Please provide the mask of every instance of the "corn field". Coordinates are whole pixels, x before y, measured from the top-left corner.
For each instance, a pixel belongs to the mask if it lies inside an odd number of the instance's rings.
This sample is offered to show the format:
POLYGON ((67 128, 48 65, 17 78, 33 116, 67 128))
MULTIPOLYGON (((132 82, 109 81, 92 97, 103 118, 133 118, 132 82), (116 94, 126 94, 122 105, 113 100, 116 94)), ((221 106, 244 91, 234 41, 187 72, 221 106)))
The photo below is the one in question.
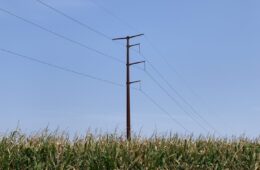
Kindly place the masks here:
POLYGON ((119 169, 176 169, 184 170, 188 169, 197 170, 219 169, 242 170, 246 169, 255 170, 260 170, 260 139, 237 138, 227 139, 218 139, 211 137, 180 137, 177 135, 173 135, 166 137, 155 137, 147 138, 133 137, 131 141, 126 141, 123 136, 118 136, 114 134, 110 135, 94 135, 89 133, 85 136, 72 139, 67 135, 63 133, 52 132, 43 132, 28 136, 18 131, 13 132, 0 137, 0 170, 13 169, 17 169, 21 170, 30 169, 55 169, 59 170, 66 169, 119 169))

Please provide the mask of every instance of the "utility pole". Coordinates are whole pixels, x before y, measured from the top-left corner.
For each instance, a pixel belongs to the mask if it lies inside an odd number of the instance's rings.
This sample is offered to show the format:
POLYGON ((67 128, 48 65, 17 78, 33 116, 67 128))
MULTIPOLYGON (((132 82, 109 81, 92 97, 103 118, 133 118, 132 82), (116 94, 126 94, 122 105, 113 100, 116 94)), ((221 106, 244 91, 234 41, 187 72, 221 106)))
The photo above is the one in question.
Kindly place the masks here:
POLYGON ((126 75, 126 129, 127 139, 130 140, 131 140, 131 113, 130 96, 130 86, 131 84, 140 82, 140 80, 136 81, 130 81, 130 66, 146 62, 144 61, 142 61, 130 63, 130 48, 136 46, 140 46, 140 43, 136 44, 130 45, 130 39, 141 36, 145 35, 143 34, 138 34, 138 35, 122 37, 120 38, 116 38, 112 40, 126 40, 126 75))

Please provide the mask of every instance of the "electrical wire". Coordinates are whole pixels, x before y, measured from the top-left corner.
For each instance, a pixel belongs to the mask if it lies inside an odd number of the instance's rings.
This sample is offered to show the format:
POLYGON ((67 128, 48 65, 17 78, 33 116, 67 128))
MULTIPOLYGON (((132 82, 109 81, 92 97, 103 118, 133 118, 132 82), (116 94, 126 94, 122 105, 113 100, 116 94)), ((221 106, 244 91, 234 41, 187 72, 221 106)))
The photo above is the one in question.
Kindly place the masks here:
POLYGON ((125 25, 131 29, 137 32, 139 32, 138 30, 131 25, 126 22, 112 12, 106 8, 102 5, 97 2, 98 1, 93 0, 89 0, 91 3, 95 5, 106 13, 113 17, 117 20, 125 25))
POLYGON ((192 114, 185 109, 184 108, 169 92, 153 77, 150 73, 146 71, 146 73, 151 80, 167 95, 182 111, 189 117, 200 127, 207 132, 209 131, 200 123, 200 122, 196 120, 192 114))
MULTIPOLYGON (((44 6, 60 15, 77 24, 88 30, 89 30, 106 39, 111 41, 113 39, 113 38, 100 31, 97 31, 99 30, 93 28, 87 24, 83 22, 60 10, 51 5, 44 2, 40 0, 35 0, 35 1, 44 6)), ((126 46, 117 41, 112 41, 114 43, 121 46, 121 47, 125 47, 126 46)))
POLYGON ((103 33, 99 31, 84 23, 65 13, 52 6, 51 5, 44 2, 40 0, 35 0, 35 1, 48 8, 59 14, 68 19, 76 23, 89 30, 109 40, 112 40, 112 37, 110 37, 103 33))
POLYGON ((110 55, 106 54, 105 53, 93 48, 86 45, 82 43, 72 39, 68 37, 53 31, 44 27, 29 20, 15 14, 5 9, 1 8, 0 7, 0 11, 1 11, 20 20, 22 20, 24 22, 34 26, 38 28, 55 36, 70 42, 84 48, 94 52, 100 55, 111 59, 122 64, 124 64, 125 63, 121 60, 117 58, 110 55))
MULTIPOLYGON (((32 57, 27 56, 13 51, 1 48, 0 47, 0 51, 1 51, 4 53, 15 56, 20 57, 29 61, 31 61, 37 63, 53 68, 63 71, 75 74, 76 75, 89 78, 90 79, 98 81, 112 85, 119 87, 125 87, 125 85, 108 80, 104 79, 88 74, 73 70, 69 68, 61 66, 54 64, 32 57)), ((135 89, 137 88, 131 88, 138 91, 139 91, 149 100, 164 113, 170 117, 172 121, 173 121, 181 127, 187 132, 191 132, 190 131, 186 129, 184 125, 177 120, 173 118, 171 114, 168 112, 161 106, 150 96, 145 92, 141 90, 135 89)))
POLYGON ((183 124, 174 118, 173 118, 171 114, 167 111, 160 105, 150 96, 145 92, 142 90, 139 91, 149 100, 156 106, 164 113, 170 117, 172 121, 173 121, 185 130, 185 131, 190 133, 190 131, 186 128, 185 127, 183 124))
POLYGON ((170 63, 164 55, 162 55, 162 54, 158 48, 153 44, 149 37, 145 35, 144 37, 149 44, 152 48, 152 50, 156 53, 161 57, 163 61, 171 71, 173 71, 184 84, 193 94, 195 96, 198 98, 198 96, 196 92, 191 88, 191 84, 190 86, 189 84, 179 72, 179 71, 176 70, 173 65, 170 64, 170 63))
POLYGON ((148 62, 152 68, 161 78, 174 93, 189 107, 194 114, 195 115, 199 117, 204 123, 216 132, 219 133, 208 121, 204 118, 203 117, 187 100, 177 91, 178 90, 174 88, 169 82, 159 71, 155 66, 154 68, 154 65, 148 61, 148 62))
POLYGON ((122 84, 118 83, 108 80, 104 79, 88 74, 73 70, 69 68, 61 66, 46 62, 47 61, 40 60, 36 58, 31 57, 21 54, 18 53, 10 50, 4 49, 1 48, 0 50, 5 53, 20 57, 34 62, 39 63, 43 65, 44 65, 57 69, 68 72, 91 79, 103 82, 103 83, 107 83, 113 85, 121 87, 126 87, 122 84))

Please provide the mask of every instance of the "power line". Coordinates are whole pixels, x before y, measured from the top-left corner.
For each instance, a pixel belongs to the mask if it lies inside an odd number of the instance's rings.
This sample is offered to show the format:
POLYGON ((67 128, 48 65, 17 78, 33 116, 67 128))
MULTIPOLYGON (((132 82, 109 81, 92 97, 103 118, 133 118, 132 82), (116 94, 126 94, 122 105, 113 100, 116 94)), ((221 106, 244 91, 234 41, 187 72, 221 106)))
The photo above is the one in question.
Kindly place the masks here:
POLYGON ((183 102, 190 108, 192 112, 196 115, 205 123, 216 132, 219 133, 208 121, 204 118, 203 117, 187 100, 177 91, 178 90, 174 88, 169 82, 159 71, 150 61, 147 61, 148 64, 150 64, 151 68, 156 72, 167 85, 183 102))
POLYGON ((20 20, 22 20, 24 22, 34 26, 38 28, 55 36, 70 42, 84 48, 94 52, 105 57, 112 59, 117 62, 123 64, 125 63, 121 60, 117 58, 107 54, 98 50, 88 46, 82 43, 72 39, 68 37, 53 31, 42 26, 31 21, 26 19, 11 12, 7 10, 0 8, 0 12, 1 11, 20 20))
POLYGON ((35 1, 48 8, 59 14, 68 19, 76 23, 89 30, 109 40, 113 39, 111 38, 113 37, 110 37, 103 33, 99 31, 84 23, 65 13, 50 5, 40 0, 35 0, 35 1))
POLYGON ((198 121, 194 118, 192 114, 191 114, 185 109, 184 108, 169 92, 153 77, 150 73, 146 71, 146 73, 151 80, 167 95, 182 111, 188 116, 199 126, 204 130, 207 132, 209 131, 198 121))
MULTIPOLYGON (((147 62, 151 67, 159 76, 176 95, 188 106, 194 114, 198 116, 203 122, 207 124, 208 128, 209 127, 219 134, 220 134, 211 124, 196 110, 194 106, 187 101, 177 90, 177 89, 172 86, 171 84, 155 66, 148 60, 147 61, 147 62)), ((174 67, 170 65, 167 59, 161 55, 160 55, 164 62, 172 71, 176 73, 176 74, 186 85, 193 94, 196 94, 190 87, 185 80, 175 68, 174 70, 174 67)), ((144 37, 148 42, 154 51, 155 51, 159 54, 160 54, 159 50, 156 48, 146 35, 144 37)), ((145 58, 146 60, 146 58, 143 54, 139 54, 145 58)))
MULTIPOLYGON (((152 68, 161 78, 167 85, 181 100, 191 109, 194 114, 195 114, 205 123, 212 129, 219 134, 221 133, 216 129, 215 128, 215 127, 211 125, 212 124, 208 122, 197 110, 197 109, 188 102, 171 84, 158 70, 157 68, 156 70, 156 66, 155 68, 148 60, 147 64, 148 62, 152 68)), ((180 75, 175 69, 176 74, 180 76, 180 75)), ((194 91, 193 93, 195 94, 194 91)))
POLYGON ((106 13, 113 17, 117 20, 125 25, 128 25, 126 26, 133 30, 137 32, 141 32, 129 24, 125 21, 123 20, 112 12, 97 2, 98 1, 92 0, 88 0, 90 1, 95 5, 106 13))
POLYGON ((160 105, 150 96, 145 92, 141 90, 141 93, 149 100, 156 106, 164 113, 170 117, 172 121, 174 121, 176 123, 185 130, 185 131, 190 133, 190 131, 186 128, 185 127, 183 124, 174 118, 173 118, 171 114, 167 111, 160 105))
MULTIPOLYGON (((60 10, 51 5, 44 2, 40 0, 35 0, 35 1, 44 6, 60 15, 77 24, 88 30, 89 30, 104 38, 108 40, 112 40, 112 37, 111 37, 100 31, 97 31, 99 30, 93 28, 85 23, 83 23, 83 22, 60 10)), ((118 42, 114 41, 112 42, 114 43, 123 47, 124 47, 124 45, 118 42)))
POLYGON ((0 49, 2 52, 6 53, 23 58, 31 61, 45 65, 53 68, 68 72, 91 79, 103 82, 103 83, 107 83, 113 85, 121 87, 125 87, 123 86, 125 85, 118 83, 108 80, 104 79, 88 74, 73 70, 69 68, 61 66, 46 62, 47 61, 40 60, 36 58, 31 57, 21 54, 18 53, 10 50, 4 49, 0 49))
MULTIPOLYGON (((0 47, 0 51, 1 51, 4 53, 19 57, 20 57, 29 61, 31 61, 37 63, 53 68, 63 71, 71 73, 75 75, 81 76, 84 77, 98 81, 112 85, 119 87, 125 87, 125 85, 108 80, 104 79, 88 74, 73 70, 69 68, 61 66, 54 64, 32 57, 27 56, 13 51, 1 48, 0 47)), ((164 113, 168 115, 171 119, 173 121, 179 125, 181 127, 188 132, 189 132, 180 122, 173 118, 169 112, 168 112, 161 106, 151 97, 146 93, 144 91, 138 90, 139 91, 156 106, 164 113)), ((138 89, 134 88, 132 89, 136 90, 138 89)))
POLYGON ((170 64, 170 63, 164 55, 162 55, 162 54, 158 48, 154 45, 148 36, 144 36, 144 37, 150 45, 152 47, 153 51, 157 53, 163 60, 163 61, 168 67, 171 70, 179 77, 179 79, 183 81, 185 86, 197 97, 198 97, 197 93, 195 93, 195 92, 191 87, 189 84, 174 67, 174 66, 170 64))
MULTIPOLYGON (((195 114, 201 119, 210 127, 215 131, 217 132, 217 131, 214 127, 210 125, 210 123, 199 114, 191 104, 189 104, 187 100, 174 88, 156 68, 146 57, 142 55, 147 62, 151 67, 166 83, 175 93, 184 103, 188 105, 194 114, 195 114)), ((176 105, 190 117, 192 118, 192 120, 196 122, 200 127, 206 131, 208 131, 203 125, 192 116, 192 114, 185 110, 183 106, 164 88, 163 87, 147 70, 144 71, 148 76, 163 92, 172 100, 173 100, 176 105)))

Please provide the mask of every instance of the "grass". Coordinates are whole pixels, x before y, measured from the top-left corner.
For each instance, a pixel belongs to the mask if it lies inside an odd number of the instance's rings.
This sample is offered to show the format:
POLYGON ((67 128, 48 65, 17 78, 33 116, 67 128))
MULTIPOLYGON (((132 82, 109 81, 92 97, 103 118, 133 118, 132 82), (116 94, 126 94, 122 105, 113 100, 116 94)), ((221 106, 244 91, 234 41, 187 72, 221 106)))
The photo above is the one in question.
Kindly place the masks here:
POLYGON ((90 133, 83 137, 76 137, 71 141, 68 135, 55 132, 53 133, 46 131, 33 135, 28 136, 18 131, 0 137, 0 170, 11 169, 72 169, 163 169, 178 169, 182 170, 189 169, 195 170, 212 169, 223 169, 240 170, 245 169, 260 170, 260 140, 243 138, 233 139, 218 139, 209 137, 207 138, 200 137, 195 139, 192 137, 179 137, 175 135, 168 137, 154 137, 146 139, 135 137, 129 142, 125 140, 122 136, 112 135, 102 135, 98 136, 90 133))

